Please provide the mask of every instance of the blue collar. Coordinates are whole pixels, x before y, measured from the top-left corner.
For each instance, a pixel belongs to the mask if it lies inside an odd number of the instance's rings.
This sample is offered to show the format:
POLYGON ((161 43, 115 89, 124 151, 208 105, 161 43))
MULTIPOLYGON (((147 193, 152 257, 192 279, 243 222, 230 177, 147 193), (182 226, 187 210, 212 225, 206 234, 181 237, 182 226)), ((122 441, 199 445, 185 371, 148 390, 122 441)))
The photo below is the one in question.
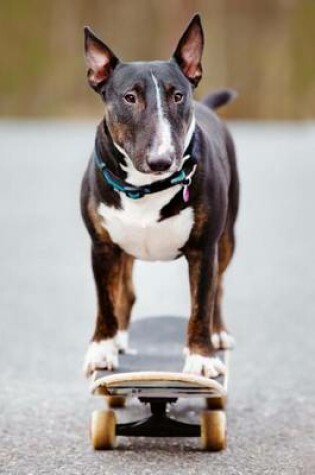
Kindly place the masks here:
POLYGON ((157 181, 151 184, 140 186, 135 186, 124 181, 111 172, 98 153, 94 149, 94 161, 104 180, 112 189, 125 194, 129 198, 136 200, 141 198, 146 195, 158 192, 167 189, 176 185, 183 185, 183 193, 184 201, 188 201, 189 197, 188 187, 190 186, 192 177, 195 172, 197 164, 195 159, 191 156, 186 161, 182 169, 165 179, 157 181))

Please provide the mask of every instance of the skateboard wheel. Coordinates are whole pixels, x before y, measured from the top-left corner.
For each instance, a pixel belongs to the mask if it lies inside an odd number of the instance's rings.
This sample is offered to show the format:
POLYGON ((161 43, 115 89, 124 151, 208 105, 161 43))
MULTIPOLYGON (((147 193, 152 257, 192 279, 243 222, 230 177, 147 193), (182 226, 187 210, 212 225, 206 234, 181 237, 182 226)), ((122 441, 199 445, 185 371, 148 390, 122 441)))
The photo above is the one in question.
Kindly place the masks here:
POLYGON ((210 410, 222 410, 225 408, 226 404, 226 397, 222 396, 223 397, 216 397, 206 398, 206 400, 207 408, 210 410))
POLYGON ((125 406, 126 402, 126 398, 121 396, 107 396, 107 403, 109 407, 114 408, 120 408, 125 406))
POLYGON ((201 415, 201 441, 203 449, 210 451, 220 451, 226 447, 226 416, 223 410, 212 410, 210 411, 204 411, 201 415))
POLYGON ((92 445, 95 450, 110 450, 115 448, 116 444, 116 417, 114 411, 97 410, 92 413, 90 428, 90 437, 92 445))

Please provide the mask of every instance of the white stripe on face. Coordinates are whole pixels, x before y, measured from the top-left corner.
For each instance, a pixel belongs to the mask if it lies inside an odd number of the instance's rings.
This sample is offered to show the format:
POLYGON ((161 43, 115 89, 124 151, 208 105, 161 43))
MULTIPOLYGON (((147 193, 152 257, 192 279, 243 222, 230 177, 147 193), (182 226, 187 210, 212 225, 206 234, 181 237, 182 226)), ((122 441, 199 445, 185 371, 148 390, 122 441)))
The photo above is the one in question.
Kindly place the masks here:
POLYGON ((153 151, 159 155, 168 154, 174 151, 174 146, 173 148, 172 142, 171 131, 169 122, 164 115, 160 92, 157 80, 153 73, 151 73, 154 84, 155 85, 157 101, 158 122, 157 137, 157 148, 153 151))
POLYGON ((189 145, 193 134, 195 130, 196 120, 195 121, 195 116, 193 115, 191 122, 189 126, 185 140, 184 147, 184 152, 185 152, 189 145))

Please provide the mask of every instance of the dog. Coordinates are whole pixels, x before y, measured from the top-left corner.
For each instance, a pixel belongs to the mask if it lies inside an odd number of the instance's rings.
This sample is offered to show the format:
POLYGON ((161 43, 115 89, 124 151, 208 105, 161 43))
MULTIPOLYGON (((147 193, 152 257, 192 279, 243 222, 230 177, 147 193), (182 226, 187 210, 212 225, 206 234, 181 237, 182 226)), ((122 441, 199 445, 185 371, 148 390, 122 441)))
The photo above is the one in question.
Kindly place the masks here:
POLYGON ((231 135, 213 110, 234 99, 234 91, 222 90, 209 95, 201 102, 193 102, 193 92, 202 77, 201 59, 204 43, 204 36, 200 17, 197 13, 192 19, 180 39, 174 54, 169 61, 135 62, 122 62, 89 28, 85 27, 85 53, 88 83, 101 97, 104 104, 105 114, 97 129, 94 149, 82 181, 81 200, 82 216, 92 242, 92 264, 98 303, 95 330, 85 358, 84 369, 87 377, 99 368, 112 370, 118 367, 119 352, 128 352, 128 329, 131 310, 135 300, 132 276, 134 259, 171 261, 183 255, 188 261, 191 301, 191 313, 189 318, 183 371, 211 378, 225 372, 224 364, 215 355, 216 349, 232 347, 233 339, 224 325, 221 309, 223 275, 232 257, 235 245, 234 228, 238 210, 239 184, 235 151, 231 135))

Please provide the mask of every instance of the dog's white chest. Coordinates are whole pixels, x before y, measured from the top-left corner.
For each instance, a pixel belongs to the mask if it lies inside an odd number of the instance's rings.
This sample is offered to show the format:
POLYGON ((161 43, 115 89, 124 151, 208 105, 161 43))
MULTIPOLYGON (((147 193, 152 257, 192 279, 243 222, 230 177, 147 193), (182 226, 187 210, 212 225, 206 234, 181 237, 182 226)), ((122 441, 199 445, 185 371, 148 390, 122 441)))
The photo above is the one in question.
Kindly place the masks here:
POLYGON ((103 219, 103 224, 110 235, 112 241, 119 245, 125 252, 141 260, 172 260, 178 255, 180 250, 188 240, 194 221, 194 215, 192 207, 186 208, 176 215, 159 222, 160 211, 181 188, 177 186, 158 193, 146 196, 138 200, 134 200, 122 195, 122 209, 118 209, 101 204, 98 209, 98 213, 103 219))

